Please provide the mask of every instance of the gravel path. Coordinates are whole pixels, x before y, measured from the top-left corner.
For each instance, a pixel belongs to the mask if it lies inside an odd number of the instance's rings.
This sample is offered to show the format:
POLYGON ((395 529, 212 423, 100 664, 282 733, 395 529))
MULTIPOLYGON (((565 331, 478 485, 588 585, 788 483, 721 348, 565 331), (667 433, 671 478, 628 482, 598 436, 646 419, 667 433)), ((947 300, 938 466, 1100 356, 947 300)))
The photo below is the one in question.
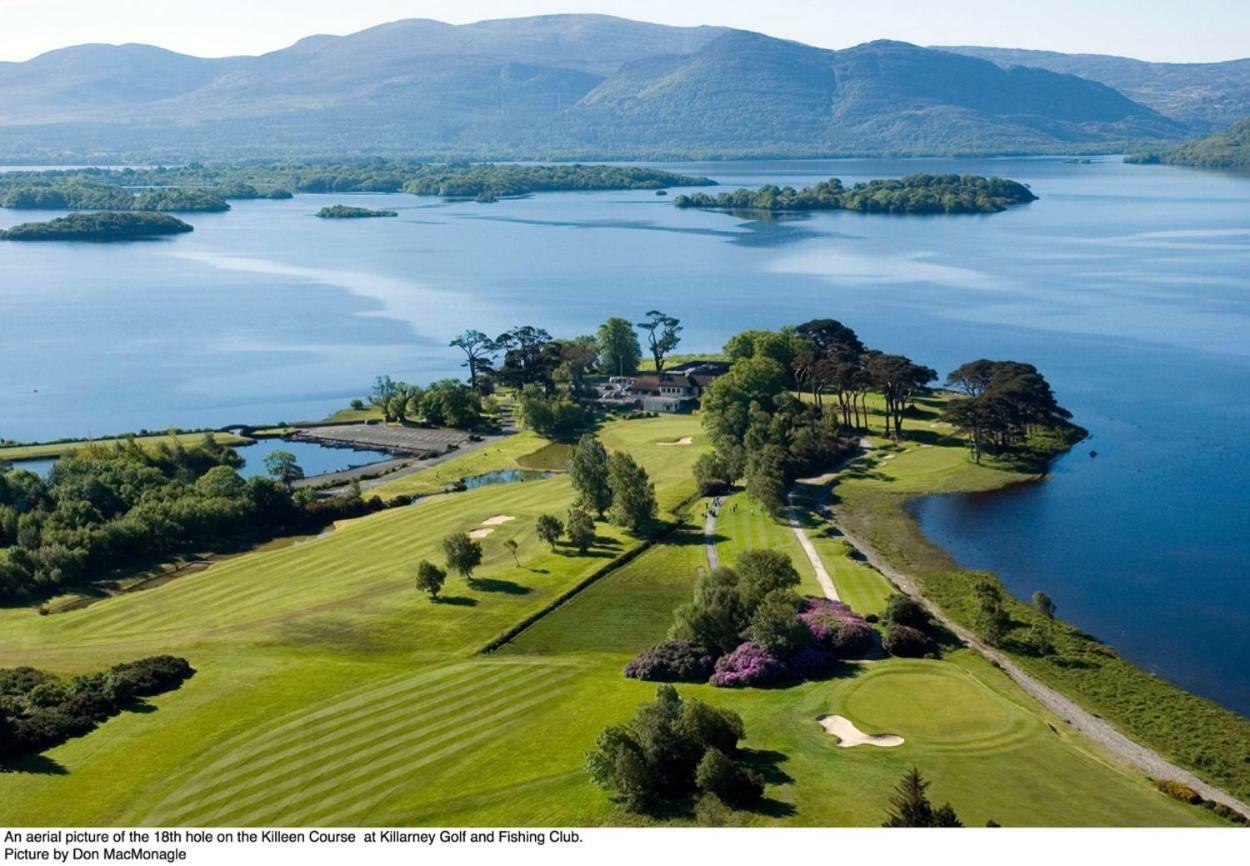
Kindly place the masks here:
MULTIPOLYGON (((1167 760, 1160 754, 1128 737, 1109 722, 1088 711, 1062 693, 1038 680, 1001 652, 985 643, 969 630, 951 620, 933 603, 924 596, 912 578, 895 568, 875 551, 865 540, 853 534, 835 520, 834 524, 846 539, 864 555, 868 562, 903 592, 921 601, 934 617, 966 644, 994 663, 1028 694, 1082 735, 1098 744, 1115 756, 1154 779, 1176 780, 1188 785, 1206 799, 1222 803, 1250 818, 1250 805, 1167 760)), ((789 512, 790 524, 809 558, 828 597, 837 600, 836 590, 818 555, 795 515, 792 491, 789 512)), ((704 524, 705 544, 709 568, 717 568, 719 561, 714 542, 716 519, 723 498, 716 498, 709 509, 704 524)), ((819 479, 809 479, 809 483, 830 481, 833 476, 823 476, 819 479)), ((867 449, 872 447, 865 439, 861 446, 867 449)))
POLYGON ((870 563, 904 592, 920 600, 939 621, 962 640, 998 666, 1025 691, 1049 710, 1063 719, 1075 730, 1103 747, 1114 755, 1153 778, 1176 780, 1188 785, 1206 799, 1220 802, 1250 817, 1250 806, 1222 790, 1202 780, 1191 772, 1172 763, 1156 752, 1132 740, 1107 721, 1086 710, 1074 701, 1026 672, 1000 651, 986 644, 974 634, 945 616, 937 606, 925 598, 914 581, 882 558, 865 540, 854 535, 838 524, 845 538, 861 551, 870 563))
POLYGON ((788 514, 788 522, 811 564, 824 593, 829 600, 840 601, 836 588, 811 540, 805 532, 797 515, 795 502, 796 492, 792 490, 788 496, 789 501, 788 514))
POLYGON ((724 497, 715 497, 705 515, 704 528, 704 543, 709 570, 714 570, 719 567, 719 557, 715 543, 716 533, 715 529, 718 512, 724 501, 724 497))

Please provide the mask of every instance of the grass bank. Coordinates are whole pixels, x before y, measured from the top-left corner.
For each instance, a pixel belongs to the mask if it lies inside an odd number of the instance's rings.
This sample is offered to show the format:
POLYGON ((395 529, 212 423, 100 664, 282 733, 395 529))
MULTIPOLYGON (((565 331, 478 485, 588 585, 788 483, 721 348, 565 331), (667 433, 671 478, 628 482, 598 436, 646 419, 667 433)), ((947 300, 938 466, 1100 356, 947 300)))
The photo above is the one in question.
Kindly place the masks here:
MULTIPOLYGON (((1114 649, 1061 620, 1049 625, 1055 652, 1042 655, 1032 636, 1035 624, 1047 625, 1038 612, 1003 588, 1011 620, 1010 632, 1000 648, 1029 673, 1120 728, 1127 735, 1243 800, 1250 796, 1250 720, 1158 678, 1120 658, 1114 649)), ((844 472, 835 487, 837 520, 898 570, 912 577, 927 597, 956 622, 975 631, 977 605, 974 587, 984 581, 1002 582, 992 573, 965 570, 944 550, 927 539, 907 509, 908 501, 927 494, 984 491, 1037 480, 1046 460, 1066 447, 1060 440, 1038 441, 1032 458, 973 464, 965 447, 933 415, 941 399, 922 403, 923 416, 914 435, 900 446, 876 450, 844 472)))

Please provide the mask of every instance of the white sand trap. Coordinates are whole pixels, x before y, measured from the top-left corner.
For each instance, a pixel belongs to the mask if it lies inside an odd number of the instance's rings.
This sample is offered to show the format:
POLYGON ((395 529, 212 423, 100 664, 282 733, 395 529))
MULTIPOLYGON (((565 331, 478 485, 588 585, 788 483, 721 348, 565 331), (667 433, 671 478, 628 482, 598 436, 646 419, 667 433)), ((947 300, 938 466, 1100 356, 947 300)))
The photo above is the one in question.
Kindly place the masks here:
POLYGON ((825 715, 817 718, 818 722, 826 732, 838 738, 838 746, 842 748, 849 748, 862 745, 870 745, 882 748, 893 748, 901 745, 905 742, 902 737, 891 734, 866 734, 861 731, 848 719, 839 715, 825 715))
POLYGON ((486 527, 492 527, 501 525, 516 519, 515 516, 502 514, 488 518, 481 523, 481 526, 486 527))
POLYGON ((693 441, 692 437, 688 436, 675 441, 670 441, 658 442, 657 445, 662 447, 681 446, 689 446, 693 444, 693 441))
POLYGON ((885 455, 882 459, 886 461, 888 461, 894 459, 898 455, 892 454, 887 454, 889 455, 885 455))
POLYGON ((473 530, 468 533, 468 537, 472 539, 482 539, 487 537, 495 531, 493 527, 488 528, 481 528, 473 530))

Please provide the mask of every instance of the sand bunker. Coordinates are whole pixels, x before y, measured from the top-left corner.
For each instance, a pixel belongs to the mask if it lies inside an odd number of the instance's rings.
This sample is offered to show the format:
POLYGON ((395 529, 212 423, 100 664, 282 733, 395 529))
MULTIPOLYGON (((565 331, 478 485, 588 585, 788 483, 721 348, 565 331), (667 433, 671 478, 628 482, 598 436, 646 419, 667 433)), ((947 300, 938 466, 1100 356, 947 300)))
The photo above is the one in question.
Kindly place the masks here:
POLYGON ((693 438, 688 436, 675 441, 658 442, 657 445, 662 447, 679 446, 688 446, 693 444, 693 438))
POLYGON ((515 520, 515 516, 501 514, 489 518, 481 523, 481 526, 486 527, 494 527, 515 520))
POLYGON ((494 528, 481 528, 470 531, 467 536, 472 539, 482 539, 487 537, 494 532, 494 528))
POLYGON ((861 731, 848 719, 839 715, 826 715, 816 718, 818 722, 826 732, 838 738, 838 747, 849 748, 862 745, 869 745, 885 748, 893 748, 901 745, 905 742, 902 737, 891 734, 866 734, 861 731))

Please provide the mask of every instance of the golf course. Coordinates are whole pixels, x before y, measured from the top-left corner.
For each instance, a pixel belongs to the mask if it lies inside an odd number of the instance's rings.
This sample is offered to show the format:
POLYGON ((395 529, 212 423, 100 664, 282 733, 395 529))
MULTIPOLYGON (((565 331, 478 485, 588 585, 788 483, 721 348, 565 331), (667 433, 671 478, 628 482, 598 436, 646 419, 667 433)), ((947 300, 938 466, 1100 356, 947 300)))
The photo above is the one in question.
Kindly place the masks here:
MULTIPOLYGON (((649 474, 666 528, 646 541, 601 521, 587 553, 541 541, 534 527, 540 514, 565 514, 575 497, 568 475, 442 494, 447 480, 504 468, 558 468, 568 450, 529 432, 377 487, 380 496, 417 495, 416 502, 336 524, 330 531, 226 558, 149 590, 119 594, 47 617, 30 607, 0 608, 0 667, 29 666, 67 677, 145 656, 169 654, 186 658, 197 672, 180 687, 106 721, 90 733, 16 762, 0 779, 0 823, 7 825, 468 825, 617 825, 694 822, 690 815, 643 816, 625 810, 590 781, 583 764, 601 729, 628 718, 656 687, 621 675, 629 658, 665 637, 674 609, 688 598, 707 553, 693 464, 709 448, 699 414, 606 421, 597 434, 610 452, 628 452, 649 474), (484 556, 471 581, 451 574, 437 602, 413 588, 415 564, 441 558, 440 540, 459 531, 480 540, 484 556)), ((914 765, 931 781, 934 801, 950 802, 966 825, 1088 826, 1226 825, 1222 818, 1159 793, 1149 779, 1069 729, 973 649, 953 645, 931 660, 878 657, 841 665, 833 676, 784 688, 726 689, 682 684, 682 694, 741 714, 748 735, 743 745, 766 778, 766 797, 757 807, 732 813, 736 824, 879 826, 895 782, 914 765), (842 747, 817 719, 837 715, 868 735, 892 734, 900 745, 842 747)), ((848 464, 834 486, 844 505, 859 491, 914 494, 940 488, 952 478, 989 487, 1020 479, 1008 469, 971 465, 963 444, 946 435, 848 464)), ((792 528, 738 492, 724 501, 711 543, 730 566, 743 552, 767 547, 790 555, 807 596, 822 592, 792 528)), ((881 613, 894 588, 829 527, 814 488, 796 509, 842 599, 863 615, 881 613)))

